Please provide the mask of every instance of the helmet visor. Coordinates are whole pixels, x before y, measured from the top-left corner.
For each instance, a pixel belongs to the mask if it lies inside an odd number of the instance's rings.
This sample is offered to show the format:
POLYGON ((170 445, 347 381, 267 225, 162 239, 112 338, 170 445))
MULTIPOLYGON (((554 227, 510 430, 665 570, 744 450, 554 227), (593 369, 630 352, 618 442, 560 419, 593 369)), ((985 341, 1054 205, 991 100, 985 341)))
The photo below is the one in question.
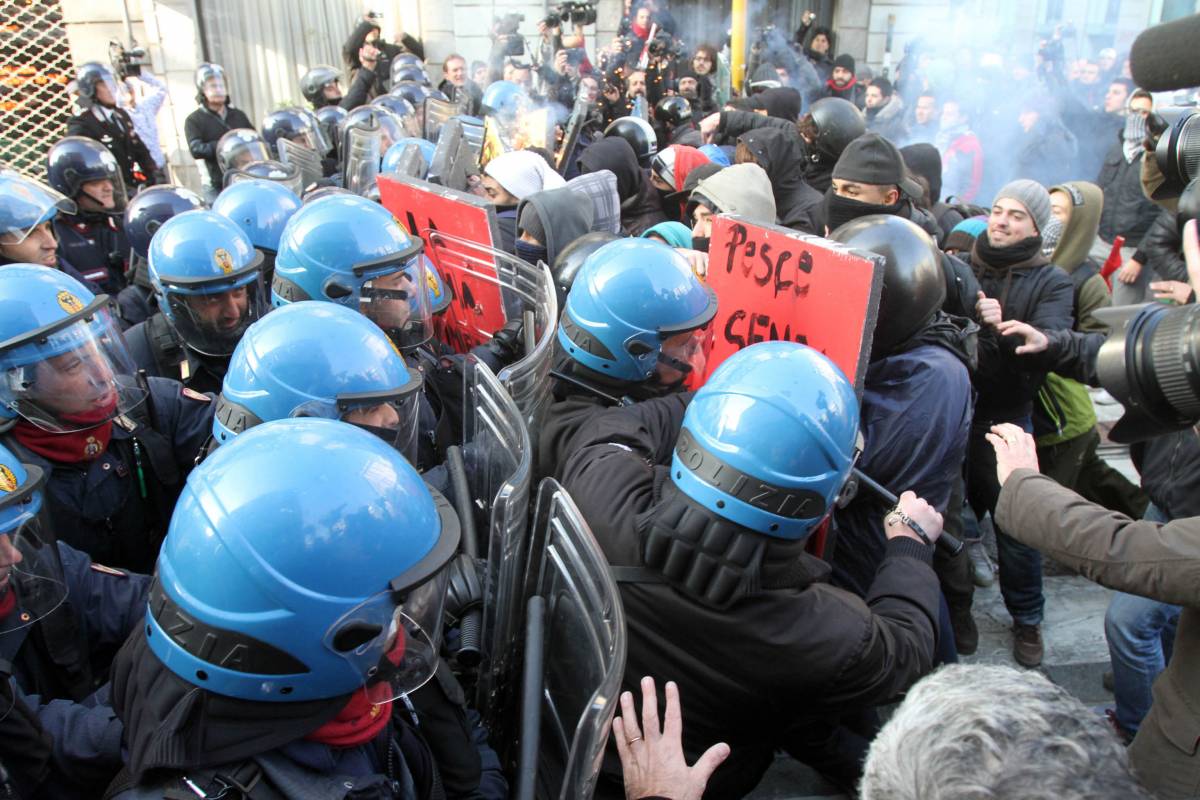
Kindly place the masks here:
POLYGON ((432 335, 432 316, 430 308, 428 285, 424 262, 420 257, 421 240, 414 240, 413 246, 403 253, 390 257, 382 263, 372 263, 355 266, 354 273, 369 275, 360 288, 359 311, 377 324, 401 350, 413 349, 428 341, 432 335))
POLYGON ((224 357, 232 355, 246 328, 261 317, 265 310, 263 285, 261 272, 262 254, 258 252, 250 266, 221 278, 197 283, 174 282, 168 277, 160 276, 170 312, 168 318, 178 334, 188 346, 205 356, 224 357))
POLYGON ((76 203, 52 188, 9 169, 0 168, 0 236, 0 244, 21 244, 37 226, 52 219, 59 213, 74 215, 77 211, 76 203))
MULTIPOLYGON (((101 295, 89 305, 61 321, 0 345, 0 401, 8 409, 50 433, 66 433, 87 430, 129 412, 145 400, 146 392, 135 379, 136 371, 117 326, 109 313, 107 296, 101 295)), ((76 298, 64 292, 59 296, 62 304, 80 304, 76 298)))
POLYGON ((345 132, 343 149, 345 166, 344 173, 345 188, 361 196, 366 196, 375 185, 376 178, 379 173, 382 155, 382 130, 380 126, 354 125, 347 128, 345 132))
POLYGON ((16 607, 6 618, 0 618, 0 637, 28 627, 56 610, 65 600, 67 591, 65 579, 47 506, 42 501, 41 493, 44 487, 44 473, 34 465, 25 465, 28 477, 23 485, 16 487, 13 472, 0 467, 0 517, 4 522, 4 530, 0 535, 0 602, 10 592, 15 593, 16 607))
POLYGON ((331 402, 324 400, 312 400, 301 405, 292 412, 292 417, 318 417, 341 420, 353 424, 378 436, 402 453, 410 464, 416 465, 422 374, 414 369, 408 369, 408 380, 402 386, 371 392, 338 394, 331 402))
POLYGON ((680 385, 687 382, 689 386, 703 375, 706 365, 705 345, 707 338, 707 326, 688 332, 683 332, 669 336, 663 343, 659 353, 656 373, 659 381, 666 386, 680 385))
POLYGON ((270 160, 270 155, 266 145, 254 132, 246 130, 236 130, 224 134, 218 144, 217 153, 218 161, 222 171, 238 170, 254 162, 270 160))
POLYGON ((128 199, 123 179, 115 159, 110 156, 103 160, 104 174, 98 173, 94 176, 80 176, 76 200, 80 210, 111 215, 122 215, 128 203, 128 199))

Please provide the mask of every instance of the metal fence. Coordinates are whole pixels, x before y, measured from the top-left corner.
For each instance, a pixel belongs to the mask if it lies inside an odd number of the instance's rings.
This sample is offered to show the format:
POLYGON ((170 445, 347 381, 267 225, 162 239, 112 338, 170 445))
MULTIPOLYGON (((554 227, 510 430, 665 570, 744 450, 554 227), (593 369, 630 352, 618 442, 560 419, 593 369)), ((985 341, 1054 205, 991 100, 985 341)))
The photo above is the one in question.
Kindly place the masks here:
POLYGON ((74 111, 65 86, 72 76, 71 58, 60 3, 55 0, 20 0, 16 2, 0 2, 0 162, 27 174, 44 175, 44 156, 52 142, 64 135, 67 121, 74 111))

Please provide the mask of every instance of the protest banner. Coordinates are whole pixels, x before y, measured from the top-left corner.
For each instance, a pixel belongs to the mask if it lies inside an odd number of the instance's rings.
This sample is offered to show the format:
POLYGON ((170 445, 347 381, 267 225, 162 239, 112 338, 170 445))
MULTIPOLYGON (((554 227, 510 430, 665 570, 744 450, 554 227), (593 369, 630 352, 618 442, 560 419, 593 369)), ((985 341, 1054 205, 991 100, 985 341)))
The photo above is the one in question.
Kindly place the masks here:
POLYGON ((873 254, 852 250, 840 244, 778 226, 752 223, 738 216, 714 216, 706 280, 718 296, 718 311, 707 334, 705 379, 731 354, 758 341, 792 340, 813 347, 832 359, 861 394, 882 287, 883 273, 882 259, 873 254))
POLYGON ((491 249, 500 238, 494 207, 482 198, 403 175, 381 175, 378 179, 381 202, 410 234, 419 235, 424 242, 426 253, 433 262, 452 298, 447 310, 435 318, 435 333, 438 338, 458 352, 467 352, 472 347, 487 341, 506 321, 497 268, 491 249), (471 243, 469 247, 457 246, 459 242, 471 243))

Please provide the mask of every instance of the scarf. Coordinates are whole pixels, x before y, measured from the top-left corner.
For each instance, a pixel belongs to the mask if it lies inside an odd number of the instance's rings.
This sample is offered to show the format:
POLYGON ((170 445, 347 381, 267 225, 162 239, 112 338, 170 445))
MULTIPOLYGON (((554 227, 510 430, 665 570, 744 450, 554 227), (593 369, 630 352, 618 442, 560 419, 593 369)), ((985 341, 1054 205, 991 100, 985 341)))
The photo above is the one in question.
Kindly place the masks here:
MULTIPOLYGON (((346 705, 330 720, 304 737, 308 740, 318 742, 332 747, 347 748, 365 744, 375 738, 386 726, 391 716, 392 708, 392 684, 384 680, 361 688, 351 695, 346 705)), ((393 666, 399 666, 403 658, 406 644, 405 631, 401 628, 398 632, 396 644, 382 657, 393 666)))
POLYGON ((827 226, 832 233, 843 225, 861 217, 876 214, 898 215, 904 201, 899 199, 894 205, 871 204, 836 195, 832 187, 826 191, 825 200, 825 217, 827 226))
POLYGON ((1123 154, 1127 163, 1132 164, 1138 153, 1144 151, 1143 142, 1146 136, 1146 118, 1136 113, 1130 113, 1126 118, 1122 144, 1123 154))
POLYGON ((13 428, 13 434, 18 442, 36 454, 53 462, 70 464, 96 460, 106 451, 111 438, 112 426, 111 418, 116 408, 115 399, 110 405, 79 414, 61 416, 66 422, 92 425, 82 430, 66 433, 52 433, 36 426, 24 419, 20 419, 13 428))
POLYGON ((1043 238, 1039 235, 1027 238, 1017 244, 1004 247, 994 247, 990 241, 986 230, 977 238, 974 249, 975 260, 982 262, 984 274, 990 269, 993 273, 1003 273, 1009 271, 1014 265, 1031 260, 1040 253, 1043 238))
POLYGON ((836 93, 841 94, 852 90, 857 85, 857 77, 853 76, 846 84, 839 86, 837 85, 832 78, 827 80, 827 86, 836 93))

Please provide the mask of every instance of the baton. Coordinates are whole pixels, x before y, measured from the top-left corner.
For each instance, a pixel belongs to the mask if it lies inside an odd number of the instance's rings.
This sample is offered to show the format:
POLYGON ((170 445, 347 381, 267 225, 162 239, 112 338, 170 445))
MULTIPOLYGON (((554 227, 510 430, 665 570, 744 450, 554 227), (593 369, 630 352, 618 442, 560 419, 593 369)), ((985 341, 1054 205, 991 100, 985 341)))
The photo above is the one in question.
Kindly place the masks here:
MULTIPOLYGON (((888 502, 894 505, 898 505, 898 497, 883 486, 858 469, 854 468, 853 473, 860 483, 873 491, 888 502)), ((953 535, 943 532, 936 541, 936 546, 944 550, 948 555, 957 556, 963 550, 963 544, 953 535)))

